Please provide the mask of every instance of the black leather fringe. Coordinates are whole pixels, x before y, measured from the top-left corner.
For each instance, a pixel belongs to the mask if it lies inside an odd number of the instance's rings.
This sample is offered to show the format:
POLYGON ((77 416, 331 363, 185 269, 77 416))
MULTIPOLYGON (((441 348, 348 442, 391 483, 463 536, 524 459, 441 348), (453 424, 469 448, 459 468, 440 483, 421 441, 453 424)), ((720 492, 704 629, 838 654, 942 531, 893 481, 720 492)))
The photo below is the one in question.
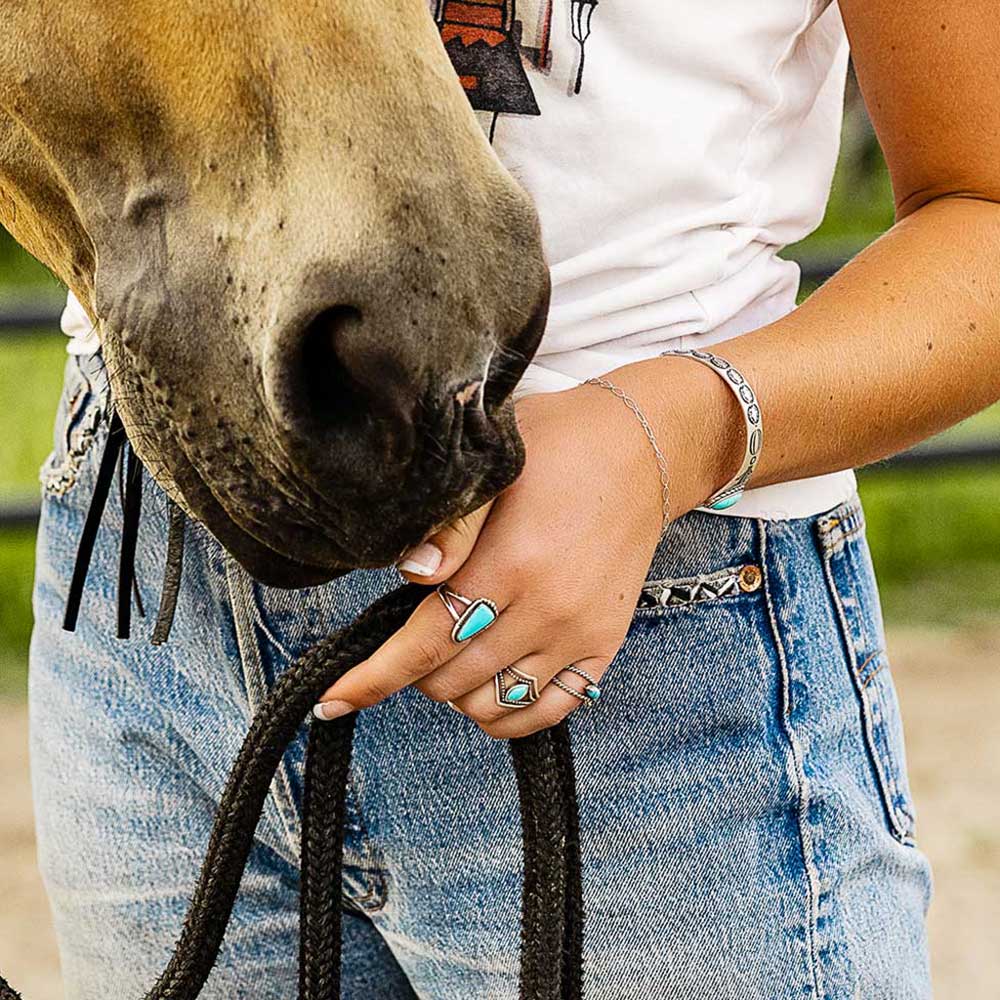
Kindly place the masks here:
POLYGON ((155 645, 161 645, 168 640, 175 617, 182 577, 186 522, 186 516, 181 508, 172 501, 169 501, 169 523, 166 560, 160 602, 151 642, 155 645))
POLYGON ((123 522, 120 551, 117 602, 117 638, 129 639, 131 630, 131 612, 133 593, 137 588, 135 577, 135 560, 141 511, 143 466, 130 445, 127 449, 127 468, 123 506, 123 522))
POLYGON ((126 440, 124 429, 120 418, 116 412, 111 415, 110 427, 78 549, 72 578, 65 607, 63 628, 68 631, 75 630, 98 531, 118 461, 126 440))

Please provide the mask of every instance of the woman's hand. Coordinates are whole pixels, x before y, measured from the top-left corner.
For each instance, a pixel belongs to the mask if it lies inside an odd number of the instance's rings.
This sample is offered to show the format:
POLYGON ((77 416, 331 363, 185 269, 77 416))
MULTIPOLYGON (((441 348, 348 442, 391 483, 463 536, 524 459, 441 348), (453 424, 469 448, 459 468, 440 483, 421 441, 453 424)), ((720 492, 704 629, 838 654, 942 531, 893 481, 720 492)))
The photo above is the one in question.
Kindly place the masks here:
MULTIPOLYGON (((449 702, 498 739, 519 736, 553 725, 583 703, 549 682, 555 676, 580 692, 586 683, 578 674, 560 672, 573 663, 599 680, 622 644, 663 525, 662 489, 653 450, 635 416, 607 390, 588 384, 569 391, 529 397, 518 404, 518 419, 526 447, 526 465, 520 478, 493 502, 411 551, 399 568, 411 580, 429 585, 447 581, 450 589, 469 598, 487 597, 496 603, 501 615, 489 629, 460 645, 451 639, 452 620, 438 595, 431 592, 404 626, 371 657, 348 672, 324 695, 316 715, 328 718, 373 704, 411 683, 435 701, 449 702), (509 664, 537 679, 541 697, 531 707, 505 708, 496 704, 493 675, 509 664)), ((675 464, 683 460, 676 450, 659 443, 675 464)), ((693 487, 707 495, 717 483, 693 487)), ((687 364, 688 374, 697 380, 696 365, 687 364)))

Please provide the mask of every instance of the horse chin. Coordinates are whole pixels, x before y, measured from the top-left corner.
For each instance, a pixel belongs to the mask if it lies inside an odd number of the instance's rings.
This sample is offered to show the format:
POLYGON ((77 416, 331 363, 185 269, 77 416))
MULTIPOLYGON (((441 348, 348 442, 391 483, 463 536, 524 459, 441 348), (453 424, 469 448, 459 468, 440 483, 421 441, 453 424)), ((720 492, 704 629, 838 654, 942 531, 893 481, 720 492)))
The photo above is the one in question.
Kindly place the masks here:
POLYGON ((382 511, 377 535, 373 535, 371 520, 354 520, 354 511, 344 516, 353 528, 341 541, 317 536, 307 551, 282 539, 281 525, 276 524, 273 535, 243 526, 240 511, 229 512, 216 502, 196 514, 231 556, 257 581, 265 585, 283 589, 296 589, 320 585, 357 569, 376 569, 396 564, 408 549, 418 544, 435 531, 477 509, 508 486, 520 472, 523 462, 523 450, 519 437, 503 466, 494 466, 450 498, 422 498, 413 508, 406 504, 374 504, 382 511))
POLYGON ((328 582, 351 571, 352 567, 344 566, 335 569, 330 567, 312 565, 298 561, 275 551, 258 542, 236 559, 252 578, 263 585, 283 589, 298 589, 320 585, 328 582))

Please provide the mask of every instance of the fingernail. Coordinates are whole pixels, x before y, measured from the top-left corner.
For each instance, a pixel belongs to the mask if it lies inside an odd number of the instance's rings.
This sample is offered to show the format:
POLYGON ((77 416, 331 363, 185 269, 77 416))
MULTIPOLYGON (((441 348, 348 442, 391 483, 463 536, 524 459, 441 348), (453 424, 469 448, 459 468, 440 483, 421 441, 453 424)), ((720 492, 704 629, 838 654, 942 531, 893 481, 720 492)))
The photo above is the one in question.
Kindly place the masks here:
POLYGON ((315 705, 313 709, 313 715, 318 719, 324 721, 329 721, 344 715, 354 710, 354 707, 348 703, 340 700, 333 700, 328 702, 322 702, 315 705))
POLYGON ((441 550, 435 545, 426 542, 417 546, 408 552, 405 559, 397 566, 402 571, 420 576, 432 576, 440 566, 443 556, 441 550))

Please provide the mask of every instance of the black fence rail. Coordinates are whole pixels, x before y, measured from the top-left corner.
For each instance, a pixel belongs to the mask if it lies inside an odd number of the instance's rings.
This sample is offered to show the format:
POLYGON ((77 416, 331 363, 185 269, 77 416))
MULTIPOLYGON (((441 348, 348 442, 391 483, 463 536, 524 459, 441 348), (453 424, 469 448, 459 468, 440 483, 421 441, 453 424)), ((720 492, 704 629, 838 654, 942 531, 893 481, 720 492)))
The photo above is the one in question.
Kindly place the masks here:
POLYGON ((60 311, 57 306, 50 304, 37 305, 3 304, 0 307, 0 333, 9 336, 35 336, 59 333, 60 311))
POLYGON ((0 530, 35 529, 40 513, 40 503, 36 500, 13 500, 0 502, 0 530))
MULTIPOLYGON (((862 475, 876 475, 883 471, 910 470, 929 470, 950 466, 1000 465, 1000 440, 992 440, 955 443, 926 443, 865 468, 862 475)), ((50 304, 38 306, 0 304, 0 335, 13 337, 59 335, 59 308, 50 304)), ((0 530, 30 529, 36 525, 41 505, 36 499, 0 500, 0 530)), ((800 260, 803 282, 820 284, 839 270, 850 256, 846 254, 834 259, 800 260)))

